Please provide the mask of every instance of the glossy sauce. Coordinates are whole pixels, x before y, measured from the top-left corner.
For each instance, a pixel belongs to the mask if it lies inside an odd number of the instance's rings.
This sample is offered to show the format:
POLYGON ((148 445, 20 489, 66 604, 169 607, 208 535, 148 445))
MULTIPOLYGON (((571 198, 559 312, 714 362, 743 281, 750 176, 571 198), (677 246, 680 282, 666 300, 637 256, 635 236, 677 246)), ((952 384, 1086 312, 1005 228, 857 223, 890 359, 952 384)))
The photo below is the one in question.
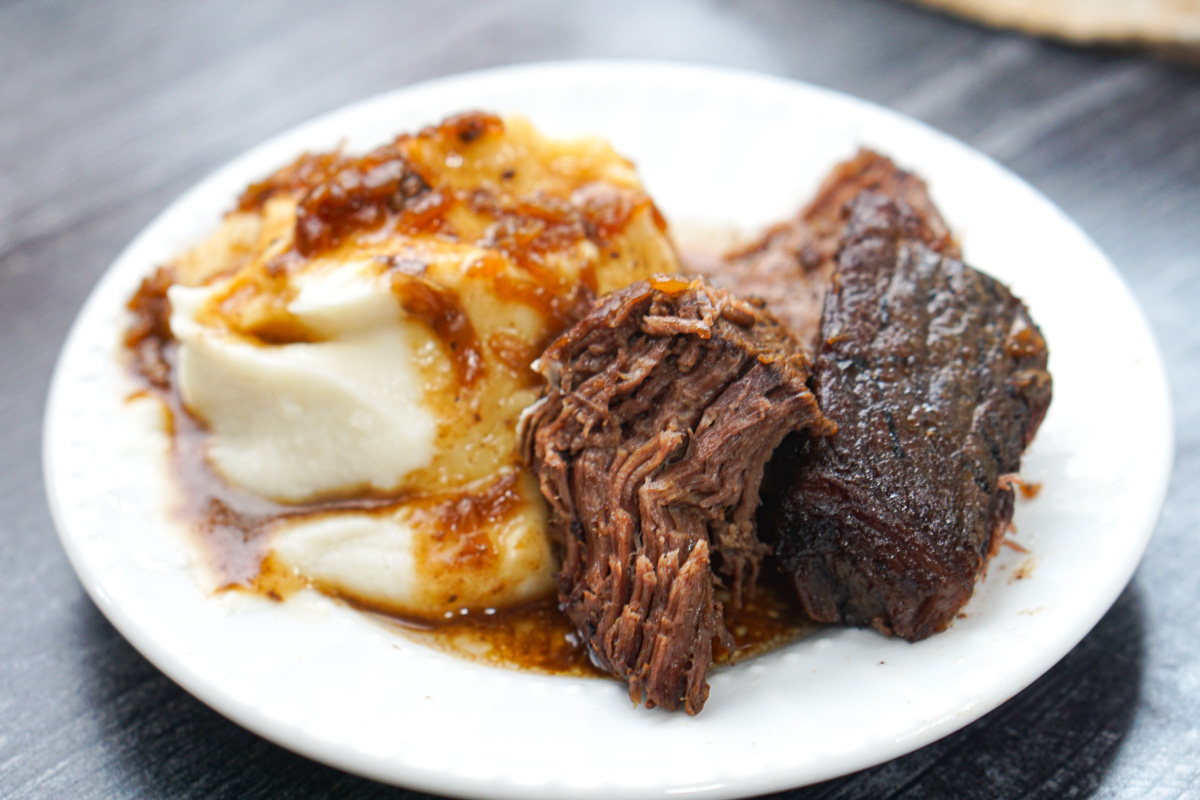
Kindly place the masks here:
POLYGON ((349 604, 372 614, 376 620, 409 637, 441 651, 494 666, 527 670, 543 674, 565 675, 583 677, 603 677, 607 675, 591 662, 581 638, 558 606, 555 597, 547 597, 513 609, 488 609, 479 612, 451 613, 439 620, 422 620, 390 614, 386 609, 371 608, 360 603, 349 604))
POLYGON ((1036 498, 1040 494, 1042 487, 1042 483, 1021 481, 1018 485, 1022 496, 1027 500, 1031 500, 1036 498))
POLYGON ((518 474, 514 471, 506 471, 483 487, 467 492, 456 492, 415 500, 409 504, 412 516, 409 521, 420 534, 415 554, 421 573, 449 573, 469 569, 480 569, 498 557, 487 531, 489 526, 503 522, 512 516, 523 503, 517 484, 518 474))
MULTIPOLYGON (((372 614, 376 620, 430 646, 481 663, 548 674, 607 678, 608 673, 594 664, 580 635, 551 596, 517 608, 476 612, 448 613, 445 618, 431 621, 389 614, 388 610, 353 602, 349 604, 372 614)), ((755 594, 739 610, 733 607, 727 591, 717 592, 724 605, 726 624, 736 643, 731 651, 714 642, 714 664, 731 665, 778 648, 812 633, 821 626, 805 617, 792 590, 782 577, 776 577, 768 564, 769 575, 760 579, 755 594)))
MULTIPOLYGON (((238 201, 239 212, 261 211, 271 197, 288 193, 297 199, 291 248, 271 259, 261 280, 248 287, 255 303, 275 301, 275 307, 255 316, 254 326, 238 332, 269 345, 317 341, 286 312, 287 294, 263 283, 301 269, 311 259, 336 250, 353 237, 369 235, 376 230, 413 236, 432 235, 456 241, 476 239, 450 221, 457 206, 475 215, 468 228, 490 221, 477 243, 505 256, 479 259, 468 271, 468 276, 490 278, 496 298, 525 305, 539 313, 547 330, 542 346, 575 321, 598 292, 595 258, 618 258, 607 242, 625 231, 636 214, 647 212, 658 232, 666 232, 666 221, 648 196, 593 182, 575 191, 569 199, 536 193, 514 197, 505 188, 516 175, 509 169, 468 190, 441 183, 435 169, 418 161, 428 147, 449 147, 447 158, 463 162, 472 144, 487 136, 504 135, 504 122, 493 115, 474 112, 453 117, 414 136, 403 135, 359 158, 340 153, 306 154, 263 181, 250 186, 238 201), (583 259, 578 277, 567 278, 553 260, 590 246, 597 256, 583 259)), ((455 292, 420 279, 416 271, 399 270, 392 285, 405 310, 429 326, 447 348, 462 384, 471 385, 485 369, 479 342, 455 292)), ((239 318, 234 308, 228 308, 226 317, 239 318)))
POLYGON ((325 180, 346 160, 339 151, 325 153, 304 153, 291 164, 277 171, 264 180, 250 185, 239 198, 236 209, 241 212, 261 211, 272 197, 282 193, 295 194, 315 184, 325 180))
POLYGON ((442 343, 448 352, 459 384, 465 387, 473 385, 485 370, 479 338, 458 297, 455 293, 417 275, 395 270, 392 274, 392 290, 404 311, 427 326, 442 343))
POLYGON ((169 326, 170 308, 166 293, 174 278, 168 268, 160 268, 143 280, 137 291, 127 304, 127 309, 133 314, 133 322, 125 334, 123 342, 131 354, 135 373, 156 391, 166 391, 170 384, 171 369, 165 351, 169 344, 173 341, 169 326))
POLYGON ((413 226, 424 230, 435 225, 447 199, 435 190, 411 167, 395 141, 360 158, 340 160, 332 173, 310 187, 303 195, 297 208, 294 247, 302 256, 309 257, 338 246, 350 233, 377 228, 394 214, 400 217, 405 227, 413 226))
POLYGON ((593 296, 597 287, 594 269, 583 271, 578 281, 569 281, 546 262, 547 255, 568 251, 588 239, 588 231, 584 218, 576 208, 551 198, 536 200, 525 199, 514 204, 503 203, 489 193, 476 192, 471 195, 472 207, 477 213, 497 219, 489 230, 485 244, 505 254, 519 269, 519 273, 499 272, 493 279, 494 292, 499 299, 523 304, 537 311, 545 322, 551 339, 579 318, 582 308, 593 296))
POLYGON ((496 359, 518 378, 522 386, 535 386, 540 380, 540 376, 530 367, 537 355, 536 349, 519 336, 503 331, 499 331, 488 337, 487 345, 496 359))

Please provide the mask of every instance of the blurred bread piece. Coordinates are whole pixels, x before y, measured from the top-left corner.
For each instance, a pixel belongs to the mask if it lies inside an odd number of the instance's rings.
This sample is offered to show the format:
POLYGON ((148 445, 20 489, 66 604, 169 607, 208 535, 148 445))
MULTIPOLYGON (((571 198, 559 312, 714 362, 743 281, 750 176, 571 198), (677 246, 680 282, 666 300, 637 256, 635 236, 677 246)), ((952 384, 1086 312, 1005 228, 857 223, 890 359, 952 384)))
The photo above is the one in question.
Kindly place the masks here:
POLYGON ((924 5, 944 10, 994 26, 1014 29, 1082 44, 1136 44, 1149 46, 1165 55, 1192 60, 1200 60, 1200 0, 916 0, 924 5))

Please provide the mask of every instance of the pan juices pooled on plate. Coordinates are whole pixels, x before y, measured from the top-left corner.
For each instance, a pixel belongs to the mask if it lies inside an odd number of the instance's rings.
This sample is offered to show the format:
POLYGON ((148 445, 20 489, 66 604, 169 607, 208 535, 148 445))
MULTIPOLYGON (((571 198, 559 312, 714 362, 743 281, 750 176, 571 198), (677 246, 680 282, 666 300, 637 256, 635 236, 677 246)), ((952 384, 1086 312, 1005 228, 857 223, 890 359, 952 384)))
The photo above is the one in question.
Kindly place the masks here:
POLYGON ((138 372, 173 405, 176 459, 191 509, 223 584, 256 587, 272 593, 301 584, 403 616, 434 618, 465 609, 503 608, 548 593, 554 568, 541 497, 533 478, 521 469, 516 444, 516 418, 539 392, 531 363, 552 338, 579 318, 593 297, 678 266, 662 218, 642 188, 631 164, 600 140, 550 141, 524 121, 471 112, 387 144, 360 157, 338 152, 308 154, 247 190, 214 234, 147 279, 130 304, 135 320, 126 337, 138 372))

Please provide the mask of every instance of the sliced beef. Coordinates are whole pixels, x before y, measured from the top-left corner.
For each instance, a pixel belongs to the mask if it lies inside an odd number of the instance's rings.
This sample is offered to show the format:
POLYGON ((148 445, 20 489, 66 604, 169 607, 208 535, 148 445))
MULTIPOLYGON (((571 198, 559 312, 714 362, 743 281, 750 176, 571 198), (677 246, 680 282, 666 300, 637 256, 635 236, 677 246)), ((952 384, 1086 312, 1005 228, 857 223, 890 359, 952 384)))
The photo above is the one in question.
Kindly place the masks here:
POLYGON ((889 158, 864 149, 853 158, 836 166, 827 176, 813 201, 792 219, 772 227, 753 243, 719 261, 696 261, 688 266, 715 284, 744 296, 756 296, 765 300, 768 310, 795 334, 811 355, 816 345, 822 307, 845 224, 844 207, 863 190, 875 191, 905 202, 923 222, 922 239, 931 248, 957 257, 958 251, 946 225, 930 199, 925 184, 919 178, 897 167, 889 158))
POLYGON ((836 435, 794 442, 769 468, 788 476, 779 495, 768 502, 761 517, 764 532, 777 539, 777 553, 807 612, 817 620, 872 627, 914 641, 946 628, 969 597, 1010 523, 1014 503, 1010 479, 1044 416, 1052 396, 1045 341, 1022 303, 997 281, 961 263, 942 242, 942 228, 931 224, 937 213, 912 207, 901 198, 867 191, 852 201, 824 310, 812 383, 821 410, 839 425, 836 435))
POLYGON ((522 446, 551 509, 551 524, 563 561, 558 577, 559 598, 599 665, 628 682, 633 702, 697 713, 706 701, 714 638, 730 643, 714 587, 728 579, 735 604, 752 588, 767 548, 755 535, 755 516, 765 461, 788 432, 826 434, 832 430, 806 385, 810 365, 792 337, 760 307, 696 280, 660 276, 609 295, 548 348, 536 365, 549 381, 545 395, 523 418, 522 446))

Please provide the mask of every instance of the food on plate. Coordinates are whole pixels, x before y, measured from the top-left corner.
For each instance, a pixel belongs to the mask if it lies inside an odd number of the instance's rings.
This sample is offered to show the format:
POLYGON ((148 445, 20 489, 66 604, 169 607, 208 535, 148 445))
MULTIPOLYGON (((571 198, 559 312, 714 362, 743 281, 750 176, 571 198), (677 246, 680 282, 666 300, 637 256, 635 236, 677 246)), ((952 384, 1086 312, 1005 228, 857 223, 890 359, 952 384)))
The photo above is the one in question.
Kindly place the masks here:
POLYGON ((136 319, 127 337, 140 375, 176 400, 176 438, 181 454, 196 457, 182 472, 210 546, 240 549, 216 554, 223 584, 268 586, 274 592, 282 577, 403 615, 425 617, 508 606, 542 596, 550 589, 553 564, 537 483, 521 466, 515 438, 517 417, 537 396, 539 380, 529 365, 549 340, 586 310, 591 297, 678 267, 663 221, 628 162, 599 140, 556 142, 543 137, 525 121, 475 113, 460 116, 357 157, 340 152, 308 154, 247 190, 214 234, 148 278, 131 304, 136 319))
POLYGON ((968 267, 921 180, 867 149, 833 170, 809 206, 735 253, 681 270, 667 226, 627 161, 598 139, 555 143, 525 122, 474 112, 358 155, 309 153, 247 190, 212 235, 148 277, 132 300, 126 343, 136 371, 168 408, 184 514, 199 530, 221 587, 247 587, 277 597, 308 586, 421 627, 423 640, 498 663, 576 674, 599 669, 627 681, 633 702, 696 713, 705 705, 712 666, 792 640, 816 621, 866 626, 915 641, 946 628, 967 600, 1010 525, 1018 464, 1051 402, 1046 344, 1026 308, 1000 283, 968 267))
POLYGON ((791 219, 773 226, 752 242, 721 259, 697 260, 689 269, 703 275, 714 284, 746 296, 760 297, 772 314, 788 327, 811 355, 816 350, 824 298, 832 276, 845 225, 844 206, 863 190, 874 190, 904 201, 925 223, 921 231, 928 247, 957 256, 957 246, 928 194, 925 183, 880 154, 864 149, 851 159, 835 166, 820 186, 813 200, 791 219))
POLYGON ((776 566, 792 581, 806 613, 818 621, 863 626, 916 641, 948 626, 970 595, 1012 521, 1014 474, 1048 407, 1051 389, 1045 342, 1023 305, 998 282, 966 266, 922 182, 879 155, 865 151, 833 170, 813 202, 793 220, 769 230, 759 242, 701 270, 716 282, 759 297, 753 332, 771 334, 770 352, 723 370, 688 356, 688 346, 718 348, 725 344, 715 330, 663 322, 662 315, 684 318, 690 292, 736 309, 734 298, 700 283, 673 279, 674 304, 652 294, 655 279, 612 296, 554 343, 539 362, 549 384, 526 420, 527 460, 538 473, 564 561, 558 576, 560 600, 601 666, 628 682, 633 700, 698 713, 707 698, 710 644, 729 635, 712 587, 731 579, 734 603, 753 589, 761 560, 773 543, 776 566), (765 391, 741 392, 749 376, 764 372, 764 363, 793 365, 797 374, 765 391), (698 378, 727 381, 740 390, 717 401, 690 384, 698 378), (757 532, 747 511, 756 510, 765 465, 769 489, 757 532), (673 346, 689 369, 683 374, 666 356, 673 346), (807 347, 817 352, 816 369, 808 380, 807 347), (767 458, 789 431, 793 434, 768 465, 767 458), (795 336, 780 335, 773 311, 795 336), (738 531, 733 549, 722 543, 729 531, 738 531))
POLYGON ((793 580, 806 611, 816 620, 871 627, 915 641, 947 628, 968 598, 1008 530, 1013 511, 1015 473, 1048 408, 1052 392, 1045 341, 1022 303, 997 281, 932 248, 929 220, 897 197, 864 190, 847 207, 847 221, 823 315, 812 385, 822 411, 839 424, 836 435, 799 441, 770 465, 782 475, 782 487, 764 512, 764 529, 775 538, 781 568, 793 580))
POLYGON ((628 682, 634 702, 697 713, 707 699, 714 640, 732 646, 715 585, 728 581, 735 606, 753 589, 767 546, 756 537, 755 521, 764 464, 786 434, 803 430, 819 437, 833 430, 806 385, 810 364, 793 338, 759 306, 707 285, 702 279, 685 280, 661 275, 609 295, 545 351, 536 366, 548 381, 543 396, 522 419, 524 449, 551 509, 550 524, 563 563, 557 576, 561 603, 600 666, 628 682))

